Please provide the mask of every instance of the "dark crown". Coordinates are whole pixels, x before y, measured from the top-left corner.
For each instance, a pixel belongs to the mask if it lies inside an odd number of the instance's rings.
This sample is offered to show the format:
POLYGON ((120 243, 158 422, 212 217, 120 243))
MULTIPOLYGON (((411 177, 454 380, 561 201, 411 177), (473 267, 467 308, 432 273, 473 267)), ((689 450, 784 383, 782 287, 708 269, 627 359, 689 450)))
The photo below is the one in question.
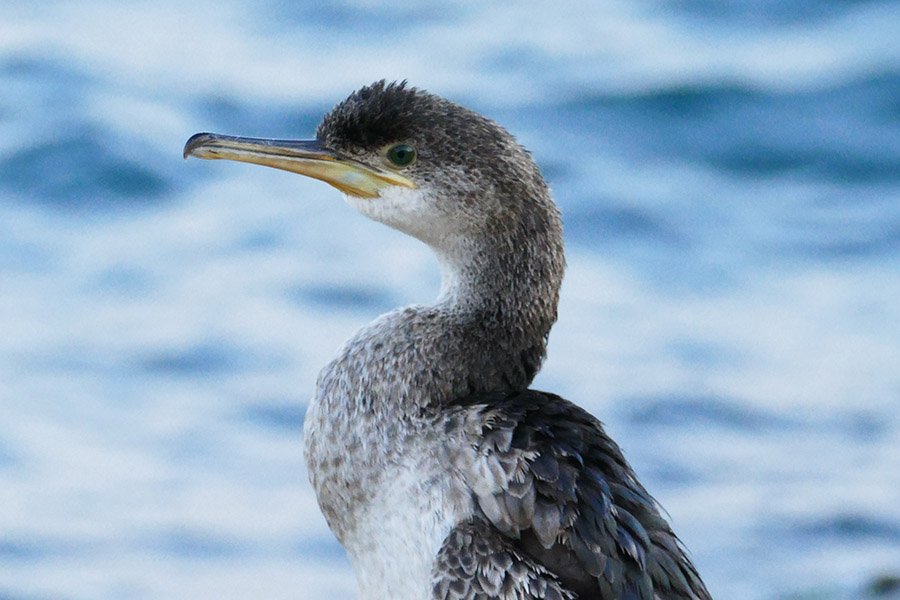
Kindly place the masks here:
POLYGON ((382 80, 353 92, 347 99, 338 104, 324 119, 317 132, 317 137, 328 142, 353 145, 364 148, 370 148, 410 138, 427 123, 427 116, 433 115, 435 106, 443 102, 440 98, 407 85, 406 81, 388 83, 382 80))

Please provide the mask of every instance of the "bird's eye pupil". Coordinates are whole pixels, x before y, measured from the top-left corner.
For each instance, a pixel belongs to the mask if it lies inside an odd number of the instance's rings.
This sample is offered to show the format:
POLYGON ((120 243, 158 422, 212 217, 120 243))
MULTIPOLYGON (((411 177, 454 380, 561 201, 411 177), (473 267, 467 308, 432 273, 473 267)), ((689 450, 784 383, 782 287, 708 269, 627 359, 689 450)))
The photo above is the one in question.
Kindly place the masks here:
POLYGON ((407 166, 415 160, 416 156, 416 149, 407 144, 398 144, 390 148, 387 153, 387 156, 391 163, 397 166, 407 166))

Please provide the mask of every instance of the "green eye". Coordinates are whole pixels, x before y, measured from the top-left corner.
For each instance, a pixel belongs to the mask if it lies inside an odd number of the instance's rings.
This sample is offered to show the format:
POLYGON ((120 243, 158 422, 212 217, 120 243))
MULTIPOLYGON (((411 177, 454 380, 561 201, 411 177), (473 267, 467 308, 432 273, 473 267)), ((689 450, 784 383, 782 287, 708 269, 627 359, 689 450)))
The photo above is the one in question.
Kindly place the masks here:
POLYGON ((416 158, 416 151, 413 146, 406 144, 397 144, 397 145, 390 147, 387 152, 387 158, 393 165, 401 167, 407 166, 413 163, 416 158))

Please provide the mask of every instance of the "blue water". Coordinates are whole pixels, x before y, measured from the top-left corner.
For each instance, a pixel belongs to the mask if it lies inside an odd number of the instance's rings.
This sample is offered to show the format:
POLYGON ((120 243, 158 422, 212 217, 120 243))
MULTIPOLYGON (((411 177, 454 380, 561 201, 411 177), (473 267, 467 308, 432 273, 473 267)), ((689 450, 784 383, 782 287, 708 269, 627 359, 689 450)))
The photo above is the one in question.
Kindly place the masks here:
POLYGON ((326 599, 355 597, 351 568, 318 512, 301 457, 301 420, 319 368, 350 333, 392 306, 432 299, 439 283, 435 262, 421 245, 355 214, 330 187, 289 174, 242 165, 181 160, 182 143, 197 130, 277 137, 308 136, 329 106, 366 82, 395 77, 453 98, 507 125, 535 154, 564 213, 570 266, 548 360, 535 385, 567 395, 601 417, 674 522, 715 597, 747 600, 896 598, 900 558, 900 27, 900 2, 783 0, 531 3, 509 6, 462 0, 383 5, 356 0, 328 4, 293 2, 8 2, 0 4, 0 532, 0 596, 3 600, 209 598, 326 599))

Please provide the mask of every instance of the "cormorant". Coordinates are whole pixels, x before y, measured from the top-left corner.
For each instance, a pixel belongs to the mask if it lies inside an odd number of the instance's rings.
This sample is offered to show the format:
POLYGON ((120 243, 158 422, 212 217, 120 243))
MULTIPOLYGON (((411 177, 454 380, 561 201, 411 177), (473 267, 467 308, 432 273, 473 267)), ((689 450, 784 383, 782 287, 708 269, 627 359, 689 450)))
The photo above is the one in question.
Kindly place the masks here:
POLYGON ((384 315, 354 335, 322 371, 304 423, 305 456, 321 510, 352 561, 362 599, 383 600, 469 599, 490 600, 574 599, 709 600, 711 596, 659 508, 596 418, 560 396, 528 388, 543 361, 565 266, 560 216, 541 174, 528 152, 500 125, 457 104, 405 84, 380 82, 359 89, 333 108, 310 141, 267 140, 200 133, 188 139, 183 156, 243 161, 278 168, 323 180, 345 193, 347 201, 363 214, 421 240, 434 249, 443 271, 441 294, 433 305, 404 307, 384 315))

